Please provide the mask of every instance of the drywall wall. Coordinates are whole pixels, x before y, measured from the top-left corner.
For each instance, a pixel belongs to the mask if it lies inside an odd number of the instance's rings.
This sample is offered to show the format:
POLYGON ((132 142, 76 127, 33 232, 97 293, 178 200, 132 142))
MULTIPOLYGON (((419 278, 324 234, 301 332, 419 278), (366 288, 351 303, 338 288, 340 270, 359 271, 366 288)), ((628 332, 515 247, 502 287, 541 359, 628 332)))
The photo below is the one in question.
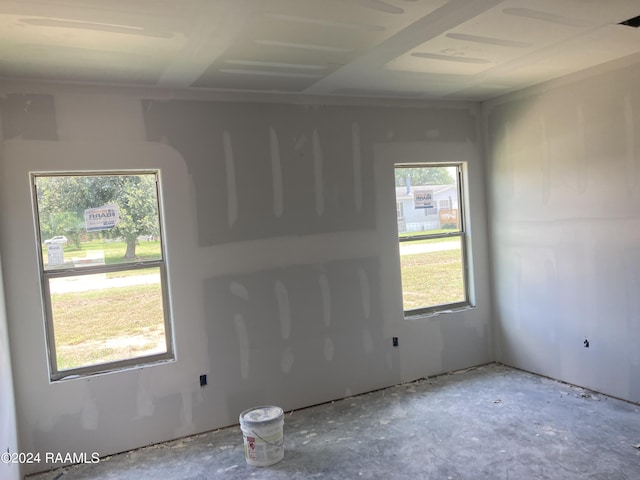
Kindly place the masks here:
POLYGON ((637 347, 640 330, 640 158, 640 63, 636 63, 584 73, 581 79, 567 80, 528 90, 484 105, 488 142, 488 176, 490 180, 491 230, 499 358, 505 363, 640 403, 640 352, 637 347))
MULTIPOLYGON (((477 105, 441 104, 418 107, 273 102, 268 96, 252 102, 213 101, 148 90, 107 90, 40 85, 33 89, 5 86, 0 99, 2 122, 8 125, 0 168, 0 244, 6 264, 7 311, 15 373, 21 450, 109 454, 235 423, 242 409, 271 402, 289 410, 492 360, 483 169, 478 138, 477 105), (83 378, 49 382, 28 172, 39 170, 107 170, 160 168, 176 361, 83 378), (448 161, 465 161, 469 172, 471 271, 475 308, 429 318, 405 320, 402 312, 393 174, 393 162, 448 161), (208 385, 200 388, 199 375, 208 374, 208 385), (392 347, 392 337, 399 337, 400 347, 392 347)), ((26 467, 27 472, 56 466, 41 464, 26 467)))
MULTIPOLYGON (((2 262, 0 257, 0 453, 14 455, 19 452, 18 446, 16 416, 12 373, 7 319, 6 314, 2 272, 2 262)), ((4 457, 0 463, 0 477, 9 480, 16 480, 21 478, 19 461, 11 462, 12 457, 4 457)))

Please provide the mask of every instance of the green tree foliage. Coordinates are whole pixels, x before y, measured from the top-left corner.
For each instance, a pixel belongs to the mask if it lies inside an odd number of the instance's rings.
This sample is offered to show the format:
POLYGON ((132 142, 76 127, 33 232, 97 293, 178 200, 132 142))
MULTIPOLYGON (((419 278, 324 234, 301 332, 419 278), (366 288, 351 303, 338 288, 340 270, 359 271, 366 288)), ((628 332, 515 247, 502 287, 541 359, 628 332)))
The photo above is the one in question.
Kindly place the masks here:
POLYGON ((64 234, 78 247, 85 228, 84 217, 84 209, 100 207, 106 205, 117 205, 120 221, 117 226, 101 232, 105 238, 122 238, 127 242, 126 259, 135 258, 135 250, 138 236, 143 235, 159 236, 157 193, 154 174, 140 175, 61 176, 45 176, 37 177, 37 193, 41 233, 44 238, 64 234))
POLYGON ((396 168, 395 171, 396 186, 399 187, 407 185, 407 178, 409 178, 411 186, 440 185, 449 185, 455 183, 454 177, 450 172, 450 168, 444 167, 419 167, 415 168, 396 168))

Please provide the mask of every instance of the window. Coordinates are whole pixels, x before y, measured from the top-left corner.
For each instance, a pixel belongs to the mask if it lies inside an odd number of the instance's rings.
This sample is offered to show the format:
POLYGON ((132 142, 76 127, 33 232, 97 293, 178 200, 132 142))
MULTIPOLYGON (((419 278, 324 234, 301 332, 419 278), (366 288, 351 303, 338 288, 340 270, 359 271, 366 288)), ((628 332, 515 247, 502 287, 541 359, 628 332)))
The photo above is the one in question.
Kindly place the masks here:
POLYGON ((106 172, 94 174, 56 173, 32 173, 36 222, 39 239, 39 263, 46 317, 46 327, 51 379, 56 380, 71 376, 103 372, 145 363, 163 361, 173 358, 162 229, 159 201, 157 172, 137 172, 115 173, 106 172))
POLYGON ((404 209, 403 223, 398 219, 399 246, 404 309, 406 315, 418 315, 468 306, 469 302, 465 249, 466 245, 462 195, 462 164, 446 164, 430 165, 408 164, 395 167, 396 189, 396 201, 410 197, 413 208, 404 209))

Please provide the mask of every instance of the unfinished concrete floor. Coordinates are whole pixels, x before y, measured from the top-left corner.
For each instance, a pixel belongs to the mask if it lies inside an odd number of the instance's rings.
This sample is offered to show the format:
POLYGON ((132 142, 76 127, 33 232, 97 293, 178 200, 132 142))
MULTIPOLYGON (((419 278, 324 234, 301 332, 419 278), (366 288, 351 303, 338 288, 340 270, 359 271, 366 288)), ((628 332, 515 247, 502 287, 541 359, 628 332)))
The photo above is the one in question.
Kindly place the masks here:
POLYGON ((182 480, 229 479, 428 479, 458 480, 599 479, 605 480, 640 479, 640 406, 500 365, 492 364, 456 373, 439 376, 285 414, 285 459, 272 467, 250 467, 245 462, 241 432, 237 426, 108 457, 98 463, 66 467, 28 478, 32 480, 108 479, 113 480, 178 479, 182 480))

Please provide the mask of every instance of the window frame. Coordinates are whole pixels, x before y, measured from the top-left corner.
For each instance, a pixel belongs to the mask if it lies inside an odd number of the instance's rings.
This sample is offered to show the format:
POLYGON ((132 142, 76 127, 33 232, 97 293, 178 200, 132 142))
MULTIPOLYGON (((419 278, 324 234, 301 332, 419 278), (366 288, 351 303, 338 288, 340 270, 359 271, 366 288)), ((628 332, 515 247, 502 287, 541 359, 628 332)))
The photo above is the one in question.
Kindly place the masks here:
MULTIPOLYGON (((467 209, 465 198, 465 180, 464 176, 465 162, 447 162, 429 163, 422 162, 418 163, 394 163, 394 174, 398 169, 407 168, 415 169, 421 168, 455 167, 458 199, 458 214, 459 230, 452 232, 431 234, 427 233, 419 233, 415 235, 401 236, 398 230, 398 247, 403 243, 424 240, 432 240, 444 238, 459 238, 461 251, 463 289, 465 297, 463 301, 428 306, 407 310, 404 305, 404 286, 400 285, 403 296, 402 303, 405 318, 426 316, 451 311, 469 308, 473 306, 471 300, 469 256, 468 251, 468 237, 466 225, 467 209)), ((402 284, 402 265, 400 257, 400 247, 398 250, 401 282, 402 284)), ((438 203, 438 211, 441 209, 438 203)))
POLYGON ((41 288, 42 303, 44 308, 44 322, 50 381, 55 381, 117 371, 173 361, 175 357, 173 342, 173 327, 171 319, 171 307, 167 269, 166 250, 164 238, 160 169, 137 169, 131 170, 65 171, 38 171, 30 172, 30 184, 37 244, 39 276, 41 288), (161 258, 157 260, 144 260, 106 265, 87 265, 76 267, 45 269, 43 246, 36 183, 38 177, 49 177, 132 176, 137 175, 154 175, 157 207, 161 258), (166 352, 138 356, 131 358, 59 370, 58 367, 51 296, 49 279, 72 277, 79 277, 88 275, 140 270, 158 267, 160 276, 165 344, 166 352))

